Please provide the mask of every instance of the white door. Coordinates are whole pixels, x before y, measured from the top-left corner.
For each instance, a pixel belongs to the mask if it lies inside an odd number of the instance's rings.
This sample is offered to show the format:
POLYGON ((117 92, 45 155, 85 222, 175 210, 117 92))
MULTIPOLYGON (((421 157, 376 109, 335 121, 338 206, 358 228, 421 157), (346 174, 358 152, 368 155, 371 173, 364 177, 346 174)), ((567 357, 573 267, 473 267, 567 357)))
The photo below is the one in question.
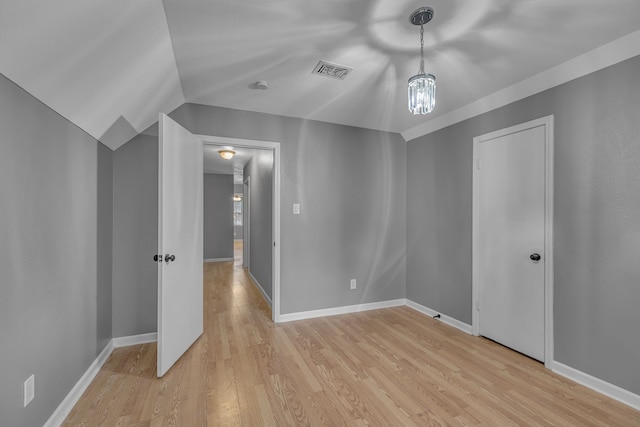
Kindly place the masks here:
POLYGON ((159 254, 162 258, 158 264, 158 322, 157 374, 160 378, 187 350, 203 332, 203 146, 201 140, 190 133, 166 115, 160 113, 159 124, 159 254))
POLYGON ((545 156, 545 144, 546 130, 544 124, 480 141, 477 148, 478 170, 477 242, 476 251, 477 263, 479 326, 480 334, 540 361, 545 359, 545 156))

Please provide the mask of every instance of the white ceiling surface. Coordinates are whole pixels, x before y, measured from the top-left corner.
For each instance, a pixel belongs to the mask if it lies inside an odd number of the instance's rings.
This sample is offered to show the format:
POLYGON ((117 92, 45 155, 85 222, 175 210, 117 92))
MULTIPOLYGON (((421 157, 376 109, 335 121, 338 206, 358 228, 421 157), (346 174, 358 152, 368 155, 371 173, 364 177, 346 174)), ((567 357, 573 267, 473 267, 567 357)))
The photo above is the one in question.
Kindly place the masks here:
POLYGON ((245 148, 226 146, 219 146, 204 144, 204 165, 203 169, 204 173, 230 175, 234 175, 234 184, 242 184, 243 180, 243 171, 244 167, 253 157, 259 150, 245 148), (232 159, 228 160, 222 159, 219 155, 218 151, 224 149, 228 149, 232 150, 236 153, 232 159))
POLYGON ((155 122, 159 112, 168 113, 185 102, 190 102, 305 118, 401 133, 447 114, 619 38, 640 30, 640 0, 330 0, 317 1, 279 0, 4 0, 0 1, 0 72, 102 142, 114 149, 155 122), (417 72, 419 63, 419 29, 408 22, 409 13, 421 6, 432 6, 436 12, 433 21, 425 26, 425 69, 437 77, 438 93, 436 110, 428 116, 411 116, 406 107, 406 80, 417 72), (344 82, 312 75, 311 71, 320 59, 355 68, 344 82), (249 88, 258 80, 268 80, 271 89, 264 91, 249 88))
POLYGON ((55 0, 0 0, 0 72, 94 137, 112 148, 119 146, 158 120, 158 113, 171 111, 185 102, 174 57, 163 6, 160 0, 55 0))

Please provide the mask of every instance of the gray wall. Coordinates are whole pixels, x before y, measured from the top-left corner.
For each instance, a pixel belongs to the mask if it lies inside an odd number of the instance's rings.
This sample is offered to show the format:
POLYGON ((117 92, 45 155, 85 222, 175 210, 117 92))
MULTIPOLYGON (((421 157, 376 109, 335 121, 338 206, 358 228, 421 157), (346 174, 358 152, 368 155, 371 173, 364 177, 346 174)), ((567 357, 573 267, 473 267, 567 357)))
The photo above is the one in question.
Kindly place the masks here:
POLYGON ((258 282, 267 295, 272 299, 273 291, 272 275, 273 219, 272 211, 273 207, 273 151, 262 150, 257 152, 243 170, 243 179, 250 178, 250 225, 249 230, 250 234, 249 261, 250 259, 249 271, 258 282))
POLYGON ((448 128, 437 133, 409 142, 407 152, 407 232, 406 236, 407 264, 407 298, 466 323, 471 324, 471 218, 472 200, 471 196, 472 162, 471 140, 462 135, 457 135, 448 128))
POLYGON ((152 257, 158 250, 158 137, 140 135, 114 151, 113 160, 113 186, 114 196, 113 227, 113 335, 117 337, 157 332, 157 266, 152 257))
POLYGON ((98 340, 96 349, 98 353, 106 346, 113 336, 112 331, 112 291, 113 243, 113 152, 106 146, 98 143, 98 163, 97 168, 98 190, 97 213, 97 257, 99 261, 97 265, 97 278, 98 282, 97 295, 97 334, 98 340))
POLYGON ((233 175, 208 174, 204 174, 204 240, 204 259, 229 258, 233 258, 234 254, 233 241, 233 195, 234 191, 233 180, 233 175))
POLYGON ((555 360, 636 393, 640 393, 640 313, 637 306, 640 296, 640 264, 638 258, 640 243, 640 92, 638 84, 640 56, 501 108, 409 142, 407 153, 407 252, 407 297, 467 323, 471 323, 471 265, 472 139, 476 136, 550 114, 555 114, 555 181, 554 238, 555 266, 554 312, 555 360))
POLYGON ((406 145, 400 135, 293 118, 185 103, 170 115, 193 133, 281 142, 282 159, 281 242, 281 312, 286 313, 405 298, 406 145), (300 202, 302 214, 293 216, 291 205, 300 202), (349 290, 350 278, 358 279, 358 290, 349 290))
POLYGON ((111 333, 104 323, 110 309, 107 294, 110 286, 108 271, 109 257, 99 258, 109 247, 109 241, 97 243, 99 238, 110 234, 108 216, 98 212, 98 208, 109 210, 111 196, 108 192, 108 167, 110 155, 95 140, 0 74, 0 415, 0 424, 15 427, 42 426, 94 360, 111 333), (24 409, 22 400, 22 384, 31 374, 35 374, 35 399, 24 409))

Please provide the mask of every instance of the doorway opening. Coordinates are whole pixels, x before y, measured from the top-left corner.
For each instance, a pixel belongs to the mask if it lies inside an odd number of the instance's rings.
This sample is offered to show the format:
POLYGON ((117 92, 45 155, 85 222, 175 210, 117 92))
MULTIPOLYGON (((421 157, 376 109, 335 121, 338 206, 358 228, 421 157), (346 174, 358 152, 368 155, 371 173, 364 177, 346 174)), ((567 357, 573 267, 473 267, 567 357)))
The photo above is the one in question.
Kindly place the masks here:
MULTIPOLYGON (((280 196, 281 158, 279 142, 241 139, 203 135, 198 135, 205 146, 215 146, 232 147, 242 149, 260 150, 264 152, 270 152, 272 160, 271 172, 271 234, 269 238, 269 246, 271 250, 271 298, 272 320, 276 323, 280 321, 280 196)), ((251 230, 258 231, 256 223, 252 226, 251 214, 252 210, 252 192, 251 187, 252 181, 250 177, 242 182, 243 190, 243 262, 250 269, 252 265, 250 251, 252 246, 251 230)))
POLYGON ((244 209, 243 207, 244 201, 243 203, 244 192, 237 192, 236 187, 234 182, 233 207, 233 225, 234 229, 233 233, 234 241, 242 241, 244 237, 244 218, 243 213, 244 209))

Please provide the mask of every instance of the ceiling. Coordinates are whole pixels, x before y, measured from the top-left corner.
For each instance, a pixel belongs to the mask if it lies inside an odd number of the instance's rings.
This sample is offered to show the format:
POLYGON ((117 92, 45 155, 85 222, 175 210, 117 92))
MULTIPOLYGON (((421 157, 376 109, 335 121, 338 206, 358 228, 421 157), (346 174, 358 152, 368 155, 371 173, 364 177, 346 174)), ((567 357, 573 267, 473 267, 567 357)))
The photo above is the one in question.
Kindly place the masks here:
POLYGON ((3 0, 0 4, 0 72, 113 150, 157 121, 159 111, 166 113, 188 102, 320 120, 335 123, 409 134, 472 104, 624 36, 640 33, 640 2, 636 0, 328 0, 55 0, 3 0), (425 69, 437 77, 438 95, 436 110, 428 116, 413 116, 406 110, 406 80, 417 72, 419 63, 419 29, 408 22, 409 13, 421 6, 432 6, 436 17, 425 27, 425 69), (320 59, 355 68, 343 82, 310 74, 320 59), (269 90, 254 89, 257 80, 268 80, 269 90))
POLYGON ((243 184, 243 171, 244 167, 254 156, 260 150, 240 147, 224 146, 205 144, 203 155, 203 169, 204 173, 228 175, 234 175, 234 184, 243 184), (228 149, 235 152, 234 158, 228 160, 224 160, 219 156, 218 151, 223 149, 228 149))

